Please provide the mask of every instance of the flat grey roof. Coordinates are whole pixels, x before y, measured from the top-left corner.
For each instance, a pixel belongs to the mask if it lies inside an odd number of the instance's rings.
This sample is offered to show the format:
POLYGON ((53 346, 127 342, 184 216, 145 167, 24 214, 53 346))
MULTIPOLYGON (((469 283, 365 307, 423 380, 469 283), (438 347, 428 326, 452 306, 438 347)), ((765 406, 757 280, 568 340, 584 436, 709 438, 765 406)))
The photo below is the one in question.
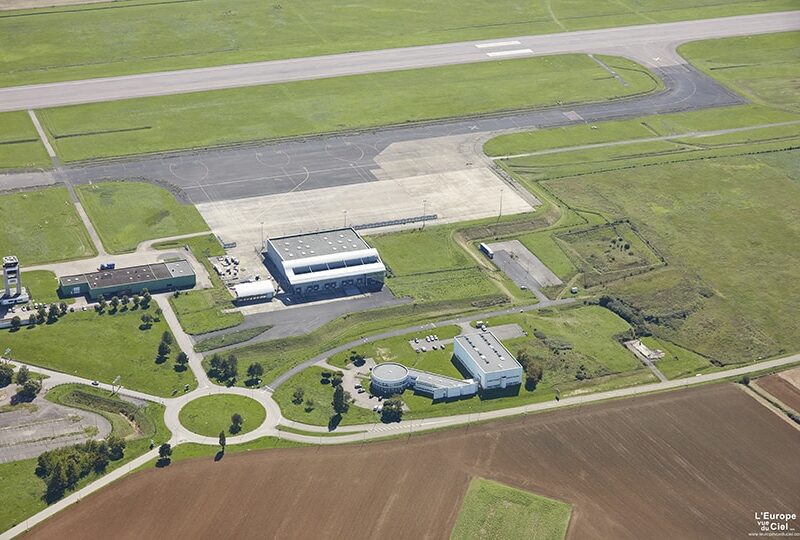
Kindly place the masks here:
POLYGON ((386 383, 397 382, 403 380, 405 380, 409 373, 409 369, 399 363, 391 362, 379 364, 372 369, 372 375, 386 383))
POLYGON ((312 233, 272 238, 269 241, 282 260, 295 260, 310 257, 370 249, 370 247, 353 228, 343 228, 312 233))
POLYGON ((80 283, 87 283, 91 289, 139 283, 186 275, 195 275, 191 266, 186 259, 167 263, 158 263, 100 271, 84 274, 65 276, 59 278, 62 285, 72 285, 80 283))
POLYGON ((472 379, 461 380, 414 369, 410 370, 410 375, 418 381, 434 386, 442 388, 453 388, 473 384, 472 379))
POLYGON ((480 369, 486 373, 501 371, 522 366, 496 337, 489 331, 460 335, 454 338, 470 355, 480 369))

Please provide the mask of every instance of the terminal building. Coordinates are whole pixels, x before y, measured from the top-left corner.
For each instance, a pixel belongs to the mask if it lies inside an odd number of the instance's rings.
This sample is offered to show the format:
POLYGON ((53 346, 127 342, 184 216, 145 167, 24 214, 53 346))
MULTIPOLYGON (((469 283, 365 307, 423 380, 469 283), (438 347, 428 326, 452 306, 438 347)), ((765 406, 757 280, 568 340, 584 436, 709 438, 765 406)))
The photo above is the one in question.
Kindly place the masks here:
POLYGON ((338 290, 351 291, 379 291, 383 286, 386 269, 376 249, 370 247, 352 227, 341 229, 273 238, 267 241, 265 262, 273 275, 286 293, 305 295, 314 295, 338 290))
POLYGON ((3 259, 3 276, 4 288, 0 297, 0 305, 6 306, 26 303, 31 299, 26 289, 22 286, 20 276, 20 265, 16 256, 5 256, 3 259))
POLYGON ((97 300, 102 295, 106 300, 114 296, 139 294, 145 289, 151 292, 166 291, 195 287, 196 281, 196 275, 190 263, 185 259, 175 261, 115 269, 108 269, 90 273, 65 276, 59 278, 59 294, 64 297, 87 296, 92 300, 97 300))
POLYGON ((522 384, 523 368, 513 356, 490 331, 486 331, 457 336, 454 340, 454 355, 473 378, 460 380, 409 368, 394 362, 381 363, 373 368, 371 374, 371 391, 386 395, 399 394, 408 389, 430 396, 435 400, 474 395, 480 390, 504 389, 522 384))
POLYGON ((458 336, 454 338, 454 353, 462 365, 467 369, 483 390, 501 389, 522 384, 523 369, 521 365, 497 338, 489 331, 483 331, 458 336))

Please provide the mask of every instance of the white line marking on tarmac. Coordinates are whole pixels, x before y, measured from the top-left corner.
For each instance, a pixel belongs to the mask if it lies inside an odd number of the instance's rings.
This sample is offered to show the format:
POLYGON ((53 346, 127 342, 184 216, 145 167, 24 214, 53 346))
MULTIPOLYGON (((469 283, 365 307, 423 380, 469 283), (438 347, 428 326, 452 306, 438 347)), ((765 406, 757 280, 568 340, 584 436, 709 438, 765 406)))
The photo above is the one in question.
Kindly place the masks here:
POLYGON ((530 49, 515 49, 517 50, 501 51, 485 53, 490 57, 510 56, 513 55, 530 54, 534 52, 530 49))
POLYGON ((515 45, 520 45, 520 41, 505 41, 503 42, 483 43, 479 44, 475 44, 475 47, 480 49, 487 48, 501 47, 515 45))

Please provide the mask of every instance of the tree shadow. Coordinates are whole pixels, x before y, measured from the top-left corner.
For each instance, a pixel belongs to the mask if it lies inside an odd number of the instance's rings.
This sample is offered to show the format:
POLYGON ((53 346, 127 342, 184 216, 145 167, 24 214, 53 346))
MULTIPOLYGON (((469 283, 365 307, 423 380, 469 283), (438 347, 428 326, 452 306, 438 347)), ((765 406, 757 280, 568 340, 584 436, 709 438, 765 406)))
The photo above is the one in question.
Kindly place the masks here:
POLYGON ((159 458, 156 463, 156 467, 159 468, 163 468, 169 466, 171 463, 171 458, 166 457, 168 458, 159 458))
POLYGON ((224 450, 219 450, 215 455, 214 460, 215 462, 219 462, 224 456, 225 455, 224 450))
POLYGON ((234 435, 240 432, 241 430, 241 425, 231 424, 229 427, 229 433, 233 434, 234 435))
POLYGON ((187 371, 187 367, 186 365, 176 364, 174 367, 174 371, 181 373, 187 371))
POLYGON ((328 429, 329 431, 333 431, 337 428, 340 423, 342 419, 342 415, 338 413, 330 417, 328 424, 328 429))

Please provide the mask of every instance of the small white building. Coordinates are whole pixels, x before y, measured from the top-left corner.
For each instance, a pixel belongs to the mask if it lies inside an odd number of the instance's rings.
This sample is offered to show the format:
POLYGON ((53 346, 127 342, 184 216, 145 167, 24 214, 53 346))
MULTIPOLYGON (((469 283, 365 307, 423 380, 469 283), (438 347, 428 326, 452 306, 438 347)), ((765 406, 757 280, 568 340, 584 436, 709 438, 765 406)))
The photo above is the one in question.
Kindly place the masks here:
POLYGON ((269 301, 275 296, 275 289, 273 283, 268 280, 261 280, 236 284, 233 287, 237 302, 253 302, 262 300, 269 301))
POLYGON ((467 369, 483 390, 502 389, 521 384, 523 379, 523 368, 510 352, 505 347, 490 331, 482 331, 473 333, 461 335, 454 338, 454 353, 463 366, 467 369))
POLYGON ((460 380, 440 375, 409 368, 394 362, 380 363, 371 370, 371 392, 386 395, 400 394, 406 389, 410 388, 416 392, 428 395, 435 400, 453 398, 472 395, 477 393, 478 387, 477 383, 471 379, 460 380))

